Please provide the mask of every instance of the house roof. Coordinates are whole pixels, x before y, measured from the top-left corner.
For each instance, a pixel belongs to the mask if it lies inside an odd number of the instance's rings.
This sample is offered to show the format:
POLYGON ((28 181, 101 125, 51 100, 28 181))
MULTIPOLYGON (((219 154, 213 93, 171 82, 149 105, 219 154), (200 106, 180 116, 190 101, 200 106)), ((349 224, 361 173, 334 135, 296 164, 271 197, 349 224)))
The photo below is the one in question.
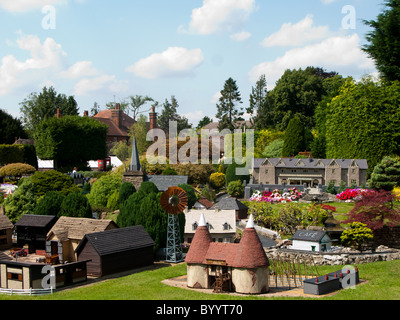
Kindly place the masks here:
POLYGON ((216 212, 209 210, 191 210, 185 213, 185 217, 186 221, 185 226, 185 233, 195 233, 192 226, 196 223, 199 227, 202 214, 210 227, 211 233, 216 233, 221 234, 228 233, 228 234, 236 232, 236 214, 235 210, 223 210, 216 212), (226 231, 224 228, 225 223, 228 225, 228 229, 226 231))
POLYGON ((296 240, 314 242, 321 242, 321 240, 328 234, 324 231, 314 230, 299 230, 293 235, 292 240, 296 240))
POLYGON ((239 244, 233 243, 217 243, 211 242, 211 237, 208 228, 200 226, 196 232, 185 260, 188 264, 209 264, 213 261, 224 262, 227 266, 239 268, 256 268, 269 266, 269 261, 263 248, 255 228, 246 228, 243 233, 242 238, 239 244))
POLYGON ((104 231, 110 229, 110 228, 114 229, 118 228, 117 224, 111 220, 103 220, 83 218, 65 217, 60 217, 56 223, 48 233, 46 238, 50 238, 53 235, 57 237, 59 241, 62 241, 70 239, 82 240, 85 235, 86 234, 104 231))
POLYGON ((149 175, 146 177, 146 181, 150 181, 154 183, 157 187, 159 191, 164 191, 168 190, 168 188, 177 186, 181 184, 187 184, 188 180, 188 176, 173 176, 153 175, 149 175))
POLYGON ((0 230, 9 229, 13 228, 14 226, 10 221, 6 215, 1 215, 0 213, 0 230))
POLYGON ((276 167, 287 168, 304 168, 308 169, 317 168, 323 168, 328 167, 334 160, 338 165, 338 166, 344 169, 348 169, 350 167, 354 164, 360 168, 364 170, 368 169, 368 165, 367 160, 363 159, 322 159, 304 158, 300 159, 294 158, 254 158, 253 161, 253 168, 259 168, 265 163, 269 162, 272 166, 276 167))
POLYGON ((20 227, 45 227, 51 224, 57 220, 56 216, 36 215, 32 215, 24 214, 20 219, 15 225, 15 226, 20 227))
POLYGON ((93 117, 94 118, 99 121, 109 126, 108 135, 111 136, 120 136, 127 137, 129 136, 128 131, 136 121, 128 115, 121 111, 119 111, 121 119, 121 127, 118 127, 112 120, 112 113, 116 111, 114 110, 108 109, 100 112, 93 117))
POLYGON ((197 200, 196 204, 194 206, 195 208, 197 203, 198 203, 202 206, 206 208, 207 209, 211 208, 214 204, 214 203, 205 198, 204 198, 197 200))
POLYGON ((229 197, 224 197, 217 203, 208 210, 214 210, 218 208, 220 210, 246 210, 249 208, 241 202, 235 198, 229 197))
POLYGON ((133 226, 133 227, 114 229, 96 233, 86 234, 84 238, 78 246, 75 251, 77 253, 84 247, 87 242, 90 242, 99 255, 102 256, 126 251, 154 246, 156 244, 145 230, 143 226, 133 226))

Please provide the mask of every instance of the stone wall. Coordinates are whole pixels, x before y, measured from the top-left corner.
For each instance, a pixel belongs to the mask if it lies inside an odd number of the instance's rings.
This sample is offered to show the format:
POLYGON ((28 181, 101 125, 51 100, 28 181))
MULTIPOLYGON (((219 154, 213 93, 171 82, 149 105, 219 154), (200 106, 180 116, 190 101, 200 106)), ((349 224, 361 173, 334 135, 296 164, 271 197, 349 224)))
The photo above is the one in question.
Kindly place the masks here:
POLYGON ((279 256, 282 259, 287 259, 291 260, 295 258, 305 259, 307 262, 310 256, 312 257, 316 265, 353 265, 383 261, 400 260, 400 250, 386 248, 388 247, 381 246, 374 252, 361 253, 346 249, 339 253, 325 253, 309 252, 294 250, 275 248, 267 250, 266 252, 268 259, 275 259, 279 256))

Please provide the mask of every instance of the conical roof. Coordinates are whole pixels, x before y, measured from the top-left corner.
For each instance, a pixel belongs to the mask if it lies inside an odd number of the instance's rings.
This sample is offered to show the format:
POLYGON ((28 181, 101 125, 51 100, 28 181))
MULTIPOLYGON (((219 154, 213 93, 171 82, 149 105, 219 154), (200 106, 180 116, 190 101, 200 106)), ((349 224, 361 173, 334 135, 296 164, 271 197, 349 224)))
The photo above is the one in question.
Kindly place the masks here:
POLYGON ((243 232, 242 238, 238 247, 236 255, 235 263, 235 267, 242 268, 252 268, 269 267, 269 261, 267 257, 261 242, 257 233, 254 227, 254 220, 251 214, 246 228, 243 232))
POLYGON ((202 264, 204 260, 212 240, 211 236, 208 229, 204 215, 201 216, 200 222, 190 246, 189 250, 186 256, 185 262, 193 264, 202 264))
POLYGON ((137 144, 135 136, 133 136, 132 147, 132 155, 130 167, 130 171, 140 171, 141 167, 139 159, 139 155, 137 147, 137 144))

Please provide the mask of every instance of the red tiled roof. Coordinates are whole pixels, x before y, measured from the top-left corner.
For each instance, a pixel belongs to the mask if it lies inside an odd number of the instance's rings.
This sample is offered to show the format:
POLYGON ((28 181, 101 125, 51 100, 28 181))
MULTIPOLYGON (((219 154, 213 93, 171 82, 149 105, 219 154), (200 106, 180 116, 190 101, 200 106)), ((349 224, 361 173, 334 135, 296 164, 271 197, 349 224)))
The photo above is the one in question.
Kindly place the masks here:
POLYGON ((222 261, 228 266, 240 268, 256 268, 269 266, 269 262, 261 243, 261 242, 254 228, 249 228, 244 230, 240 244, 228 243, 212 243, 210 233, 206 227, 199 227, 196 232, 186 257, 186 262, 190 264, 207 264, 207 260, 222 261))
POLYGON ((128 131, 132 126, 132 125, 136 123, 135 120, 128 115, 121 111, 120 110, 121 123, 121 127, 118 127, 112 120, 112 112, 115 110, 108 109, 100 112, 93 117, 101 122, 106 124, 109 126, 109 130, 108 135, 111 136, 122 136, 127 137, 129 136, 128 131))
POLYGON ((129 136, 127 132, 118 128, 118 127, 111 119, 105 118, 100 118, 96 117, 96 121, 97 120, 107 125, 108 127, 108 131, 107 135, 110 136, 120 136, 127 137, 129 136))
POLYGON ((197 201, 207 209, 211 208, 214 204, 215 203, 213 203, 207 199, 205 198, 201 198, 203 199, 200 199, 197 201))

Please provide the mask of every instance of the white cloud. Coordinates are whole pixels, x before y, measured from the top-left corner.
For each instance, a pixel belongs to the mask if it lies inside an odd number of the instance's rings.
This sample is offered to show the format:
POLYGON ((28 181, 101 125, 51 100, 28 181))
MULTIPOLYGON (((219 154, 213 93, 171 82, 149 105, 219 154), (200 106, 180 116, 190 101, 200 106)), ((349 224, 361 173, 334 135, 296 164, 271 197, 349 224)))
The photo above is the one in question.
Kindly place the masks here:
POLYGON ((92 62, 90 61, 79 61, 73 65, 67 70, 60 73, 60 76, 64 78, 73 79, 96 75, 99 72, 94 68, 92 66, 92 62))
POLYGON ((103 75, 93 78, 88 78, 80 80, 74 87, 74 94, 82 96, 97 93, 103 93, 107 92, 112 93, 120 93, 128 91, 128 83, 124 81, 117 80, 115 75, 103 75))
POLYGON ((12 12, 27 12, 32 10, 39 9, 47 5, 52 5, 65 4, 69 1, 65 0, 0 0, 0 5, 4 10, 12 12))
POLYGON ((210 101, 212 104, 216 104, 218 103, 220 98, 222 95, 220 91, 219 91, 215 93, 212 97, 210 101))
POLYGON ((236 33, 231 35, 230 38, 235 41, 240 42, 244 41, 250 38, 251 37, 251 33, 243 31, 243 32, 236 33))
POLYGON ((317 27, 313 26, 313 15, 307 15, 304 19, 297 23, 296 24, 288 23, 283 24, 280 30, 265 39, 261 44, 266 47, 283 46, 299 46, 316 40, 320 40, 326 37, 329 33, 329 26, 323 26, 317 27))
POLYGON ((322 67, 329 71, 336 71, 343 75, 360 75, 375 72, 374 62, 360 49, 360 40, 357 34, 347 36, 339 36, 331 37, 319 43, 300 48, 292 49, 288 51, 282 56, 273 61, 264 62, 254 67, 249 73, 250 80, 254 82, 258 80, 261 75, 266 75, 269 87, 274 86, 276 81, 281 77, 285 70, 290 69, 306 68, 308 66, 322 67))
POLYGON ((162 53, 155 53, 147 57, 140 60, 133 65, 127 68, 126 71, 131 72, 138 76, 149 79, 152 79, 168 77, 174 77, 189 76, 193 75, 194 69, 202 63, 204 59, 201 49, 195 49, 191 50, 181 47, 170 47, 162 53))
POLYGON ((61 45, 56 43, 54 39, 48 37, 42 44, 40 40, 37 36, 29 35, 21 35, 21 38, 17 40, 18 47, 21 49, 30 53, 30 57, 24 61, 20 61, 11 54, 2 58, 0 66, 0 95, 4 95, 7 94, 17 87, 21 87, 28 83, 36 83, 49 73, 49 76, 60 71, 65 63, 66 54, 62 49, 61 45))
POLYGON ((206 35, 218 32, 222 32, 235 30, 243 25, 246 21, 251 13, 256 9, 255 0, 203 0, 203 3, 202 7, 193 9, 191 17, 191 21, 189 26, 189 30, 185 30, 183 26, 179 27, 179 31, 206 35))

